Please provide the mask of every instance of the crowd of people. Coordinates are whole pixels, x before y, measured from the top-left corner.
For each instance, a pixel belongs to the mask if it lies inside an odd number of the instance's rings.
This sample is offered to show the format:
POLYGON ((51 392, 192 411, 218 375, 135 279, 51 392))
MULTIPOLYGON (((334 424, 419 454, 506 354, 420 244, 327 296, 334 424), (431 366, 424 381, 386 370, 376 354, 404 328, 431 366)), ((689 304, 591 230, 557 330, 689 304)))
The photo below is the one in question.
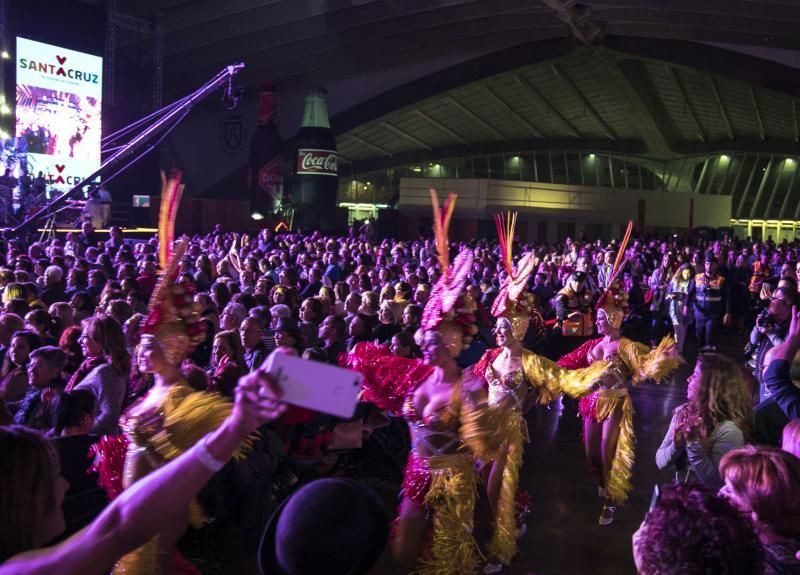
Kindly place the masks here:
POLYGON ((579 398, 587 455, 603 502, 599 524, 610 525, 630 489, 635 445, 630 387, 646 380, 662 380, 697 348, 699 354, 688 382, 687 401, 676 409, 655 459, 658 467, 676 469, 676 483, 663 489, 634 538, 633 553, 640 573, 800 573, 800 395, 791 366, 800 347, 797 275, 800 245, 792 243, 638 237, 626 242, 566 238, 565 243, 526 243, 515 240, 513 228, 498 226, 499 239, 447 240, 448 216, 436 212, 433 235, 410 240, 368 240, 355 232, 331 238, 318 232, 238 234, 216 229, 208 235, 133 241, 117 228, 101 238, 87 222, 80 232, 42 242, 7 237, 0 246, 0 506, 0 573, 97 572, 154 573, 191 568, 172 551, 189 524, 199 527, 213 516, 253 547, 264 530, 259 556, 265 572, 310 573, 328 560, 296 545, 297 537, 313 537, 313 520, 345 521, 334 508, 291 505, 301 492, 325 502, 337 497, 362 511, 359 521, 385 525, 341 544, 359 550, 339 572, 367 572, 385 544, 389 525, 374 497, 360 483, 318 479, 339 475, 354 460, 345 456, 374 438, 383 444, 384 472, 404 486, 391 546, 401 570, 434 573, 499 572, 510 567, 525 517, 519 474, 527 433, 524 414, 565 394, 579 398), (362 371, 365 395, 355 417, 346 421, 279 403, 276 383, 259 366, 275 351, 362 371), (491 541, 472 539, 475 495, 481 484, 493 513, 491 541), (719 354, 723 329, 748 342, 737 358, 719 354), (274 513, 275 507, 299 486, 303 486, 274 513))

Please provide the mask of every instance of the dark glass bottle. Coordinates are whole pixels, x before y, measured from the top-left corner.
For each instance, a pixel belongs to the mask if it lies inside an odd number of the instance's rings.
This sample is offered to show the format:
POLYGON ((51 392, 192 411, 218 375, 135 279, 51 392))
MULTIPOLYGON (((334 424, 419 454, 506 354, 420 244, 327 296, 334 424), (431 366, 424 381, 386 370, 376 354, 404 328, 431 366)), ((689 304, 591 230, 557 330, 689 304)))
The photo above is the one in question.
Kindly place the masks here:
POLYGON ((248 177, 248 190, 251 217, 256 220, 260 220, 272 213, 275 201, 282 199, 284 174, 283 157, 284 142, 278 130, 277 115, 277 90, 273 82, 264 82, 261 86, 261 92, 258 113, 258 126, 250 141, 250 147, 248 177))
POLYGON ((336 142, 330 127, 327 108, 327 92, 323 87, 310 90, 305 99, 305 107, 302 125, 294 140, 294 151, 292 197, 302 214, 301 225, 307 229, 319 229, 325 231, 334 230, 336 219, 336 202, 338 190, 338 176, 336 142))

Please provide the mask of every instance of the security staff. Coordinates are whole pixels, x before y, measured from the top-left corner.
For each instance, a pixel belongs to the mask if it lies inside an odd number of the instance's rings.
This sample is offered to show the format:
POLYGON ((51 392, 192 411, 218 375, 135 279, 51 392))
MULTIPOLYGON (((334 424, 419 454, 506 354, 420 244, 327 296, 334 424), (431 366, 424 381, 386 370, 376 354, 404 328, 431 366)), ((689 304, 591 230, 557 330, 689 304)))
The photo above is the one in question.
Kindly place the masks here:
POLYGON ((716 257, 712 254, 708 254, 705 259, 705 272, 697 275, 689 285, 685 305, 683 311, 684 316, 688 316, 690 310, 693 305, 696 333, 701 351, 716 351, 716 347, 720 317, 724 326, 729 326, 731 322, 729 290, 724 277, 718 274, 717 269, 718 263, 716 257))

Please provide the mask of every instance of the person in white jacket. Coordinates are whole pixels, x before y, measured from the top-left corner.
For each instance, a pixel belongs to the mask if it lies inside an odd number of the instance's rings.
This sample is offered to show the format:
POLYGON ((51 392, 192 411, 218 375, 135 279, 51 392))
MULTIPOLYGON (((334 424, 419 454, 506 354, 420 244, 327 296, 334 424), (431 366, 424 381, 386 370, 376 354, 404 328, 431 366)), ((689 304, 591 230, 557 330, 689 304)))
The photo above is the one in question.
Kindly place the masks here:
POLYGON ((719 463, 725 453, 743 445, 753 429, 754 419, 749 393, 736 363, 722 355, 710 353, 698 356, 695 368, 688 380, 687 394, 688 402, 675 409, 668 431, 656 454, 656 463, 661 470, 674 464, 681 480, 696 481, 718 490, 723 484, 719 471, 719 463))

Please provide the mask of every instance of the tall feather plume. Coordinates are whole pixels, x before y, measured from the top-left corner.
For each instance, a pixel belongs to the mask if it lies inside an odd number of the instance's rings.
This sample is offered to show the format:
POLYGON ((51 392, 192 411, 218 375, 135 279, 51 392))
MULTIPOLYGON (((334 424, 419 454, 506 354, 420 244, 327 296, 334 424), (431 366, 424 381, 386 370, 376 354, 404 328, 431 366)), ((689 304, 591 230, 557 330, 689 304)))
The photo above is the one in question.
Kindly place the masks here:
POLYGON ((173 241, 176 215, 184 187, 181 183, 182 172, 174 169, 171 173, 168 181, 163 170, 161 174, 162 188, 158 228, 159 248, 159 263, 162 270, 166 270, 171 254, 173 241))
POLYGON ((440 207, 437 193, 435 189, 430 189, 430 193, 433 207, 433 228, 438 260, 442 269, 442 274, 446 276, 449 269, 449 228, 457 197, 457 194, 450 192, 443 208, 440 207))
MULTIPOLYGON (((625 234, 620 244, 612 270, 611 274, 608 281, 608 286, 611 286, 617 277, 623 266, 626 261, 625 255, 632 231, 633 227, 633 221, 629 219, 625 234)), ((595 309, 600 309, 605 303, 609 294, 609 289, 607 288, 600 297, 595 305, 595 309)))
POLYGON ((501 250, 501 256, 506 272, 510 278, 513 274, 513 266, 512 259, 513 241, 518 212, 507 212, 503 213, 495 214, 494 218, 501 250))

